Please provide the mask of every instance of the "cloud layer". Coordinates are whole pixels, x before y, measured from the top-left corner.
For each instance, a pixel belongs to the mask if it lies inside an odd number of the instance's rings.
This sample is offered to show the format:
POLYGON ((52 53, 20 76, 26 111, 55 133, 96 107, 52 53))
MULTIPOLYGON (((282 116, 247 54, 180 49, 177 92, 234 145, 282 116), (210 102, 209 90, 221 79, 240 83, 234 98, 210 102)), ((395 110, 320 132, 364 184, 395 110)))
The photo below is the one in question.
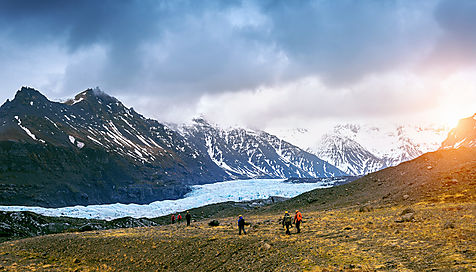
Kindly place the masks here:
POLYGON ((441 107, 439 100, 449 88, 447 79, 472 70, 476 64, 476 2, 468 0, 454 1, 336 1, 332 0, 306 1, 111 1, 24 1, 0 1, 0 65, 1 99, 13 97, 12 92, 22 85, 29 85, 40 89, 53 98, 65 98, 86 88, 98 86, 148 115, 169 121, 180 121, 201 113, 213 119, 241 123, 251 126, 264 126, 287 120, 330 118, 364 118, 377 115, 392 116, 425 111, 441 107))

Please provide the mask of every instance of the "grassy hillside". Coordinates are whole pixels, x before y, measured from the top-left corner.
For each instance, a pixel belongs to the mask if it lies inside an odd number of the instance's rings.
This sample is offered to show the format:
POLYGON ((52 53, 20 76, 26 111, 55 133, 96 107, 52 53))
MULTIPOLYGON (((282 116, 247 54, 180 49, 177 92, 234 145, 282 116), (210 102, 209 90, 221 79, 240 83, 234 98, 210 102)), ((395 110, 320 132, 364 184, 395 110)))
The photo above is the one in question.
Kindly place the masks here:
POLYGON ((49 270, 54 271, 272 271, 471 271, 476 269, 475 189, 476 181, 476 151, 472 149, 445 150, 427 154, 409 162, 367 176, 352 183, 333 188, 313 191, 284 202, 258 209, 239 209, 234 211, 225 207, 216 218, 221 224, 217 227, 208 226, 209 219, 200 221, 187 228, 185 224, 49 235, 8 242, 0 244, 0 270, 13 271, 49 270), (291 235, 286 235, 279 221, 285 208, 292 211, 297 208, 303 210, 303 232, 297 235, 294 228, 291 235), (226 217, 230 213, 248 211, 243 214, 250 223, 247 235, 237 236, 236 216, 226 217))

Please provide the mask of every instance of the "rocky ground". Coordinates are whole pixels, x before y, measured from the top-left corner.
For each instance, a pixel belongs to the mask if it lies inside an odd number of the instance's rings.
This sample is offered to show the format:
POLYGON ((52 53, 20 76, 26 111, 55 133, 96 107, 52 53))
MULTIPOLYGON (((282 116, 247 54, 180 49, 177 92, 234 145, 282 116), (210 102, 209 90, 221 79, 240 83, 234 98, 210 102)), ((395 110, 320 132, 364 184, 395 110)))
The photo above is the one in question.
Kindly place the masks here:
POLYGON ((333 188, 310 192, 290 200, 262 208, 245 210, 243 214, 250 224, 246 227, 248 234, 239 236, 236 226, 236 216, 230 217, 226 208, 214 218, 221 224, 216 227, 209 226, 210 219, 204 219, 187 228, 184 224, 136 228, 56 234, 0 243, 0 271, 219 271, 476 271, 476 265, 476 150, 441 151, 425 155, 415 160, 367 176, 354 182, 333 188), (294 228, 291 235, 286 235, 279 221, 285 208, 293 212, 296 207, 303 211, 303 231, 299 235, 294 228))
POLYGON ((364 271, 470 271, 476 269, 476 251, 474 221, 475 203, 435 203, 421 202, 411 206, 413 211, 407 222, 401 222, 405 206, 378 207, 368 211, 351 208, 320 212, 304 211, 304 221, 301 235, 294 228, 291 235, 286 235, 279 221, 280 214, 274 214, 246 217, 251 224, 247 228, 247 235, 238 236, 234 218, 219 219, 220 227, 211 227, 204 221, 187 228, 184 224, 156 227, 136 228, 50 235, 3 243, 0 247, 0 271, 152 271, 158 270, 169 271, 331 271, 337 270, 364 271))
MULTIPOLYGON (((6 241, 36 236, 67 232, 80 232, 96 230, 156 226, 170 224, 171 215, 167 215, 154 218, 139 218, 125 217, 112 220, 85 219, 81 218, 44 216, 32 212, 24 211, 14 212, 0 211, 0 243, 6 241)), ((258 210, 263 207, 287 200, 287 198, 274 196, 267 199, 260 199, 251 201, 239 202, 227 202, 208 205, 189 210, 193 215, 192 221, 198 221, 210 218, 219 218, 258 210)), ((183 217, 186 214, 182 213, 183 217)))

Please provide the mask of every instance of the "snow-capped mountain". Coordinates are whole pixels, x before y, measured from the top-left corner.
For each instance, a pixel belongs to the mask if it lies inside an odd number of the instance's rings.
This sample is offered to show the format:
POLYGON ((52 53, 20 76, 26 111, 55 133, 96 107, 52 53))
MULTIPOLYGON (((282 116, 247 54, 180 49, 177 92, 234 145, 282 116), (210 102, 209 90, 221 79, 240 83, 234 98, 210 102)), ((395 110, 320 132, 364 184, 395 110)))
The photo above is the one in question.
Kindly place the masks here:
POLYGON ((437 150, 443 140, 447 136, 448 128, 434 125, 425 125, 379 124, 375 125, 353 123, 353 124, 336 125, 329 131, 323 134, 314 134, 312 130, 293 130, 289 133, 278 133, 279 136, 295 144, 300 142, 304 139, 318 139, 317 141, 309 143, 308 141, 307 146, 300 145, 300 147, 311 153, 315 154, 319 157, 338 167, 341 170, 356 175, 362 175, 379 170, 386 167, 397 165, 402 162, 418 157, 424 153, 437 150))
POLYGON ((207 183, 225 179, 229 176, 213 163, 209 158, 191 147, 181 135, 154 120, 148 119, 126 107, 119 101, 98 90, 89 89, 79 94, 72 100, 62 103, 50 101, 38 91, 24 87, 17 93, 12 101, 7 101, 0 109, 0 166, 0 178, 2 186, 0 190, 0 201, 6 203, 31 204, 51 206, 59 206, 67 204, 95 204, 115 202, 147 203, 156 200, 178 198, 188 191, 188 185, 207 183), (28 190, 23 186, 32 186, 28 190))
POLYGON ((386 165, 386 161, 377 157, 371 153, 354 140, 345 137, 341 137, 337 135, 325 134, 322 138, 319 144, 319 148, 315 151, 317 156, 329 162, 331 162, 338 168, 345 172, 355 176, 377 171, 385 167, 386 165))
POLYGON ((289 177, 329 177, 347 175, 346 173, 338 169, 332 165, 322 160, 315 155, 309 153, 291 144, 265 132, 249 130, 238 128, 222 129, 217 126, 212 125, 203 119, 195 119, 193 125, 184 125, 178 128, 178 129, 187 140, 199 149, 201 153, 206 153, 210 158, 218 166, 225 170, 231 177, 236 178, 251 177, 255 178, 260 177, 284 178, 289 177))
POLYGON ((448 136, 442 144, 440 148, 443 149, 465 147, 476 147, 476 113, 471 117, 465 118, 460 120, 456 128, 452 129, 449 133, 448 136))
POLYGON ((304 151, 267 133, 242 130, 222 131, 203 122, 178 132, 157 121, 146 118, 133 110, 124 106, 121 102, 97 89, 89 89, 62 103, 50 101, 38 91, 24 87, 16 93, 14 100, 5 102, 0 108, 0 204, 17 205, 63 206, 76 204, 133 203, 148 203, 159 200, 179 198, 188 192, 191 185, 202 184, 239 178, 257 178, 324 177, 346 175, 342 171, 304 151))

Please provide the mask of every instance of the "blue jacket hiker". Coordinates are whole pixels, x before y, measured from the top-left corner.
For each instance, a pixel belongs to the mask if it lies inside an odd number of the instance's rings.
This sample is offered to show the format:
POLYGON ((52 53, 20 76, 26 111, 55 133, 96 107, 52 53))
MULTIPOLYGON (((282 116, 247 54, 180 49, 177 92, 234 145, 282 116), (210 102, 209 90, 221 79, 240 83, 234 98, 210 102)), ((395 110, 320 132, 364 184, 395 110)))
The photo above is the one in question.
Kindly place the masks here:
POLYGON ((245 235, 246 233, 246 232, 244 228, 245 224, 245 220, 244 220, 242 215, 239 215, 238 224, 239 231, 239 235, 241 235, 242 230, 245 235))

